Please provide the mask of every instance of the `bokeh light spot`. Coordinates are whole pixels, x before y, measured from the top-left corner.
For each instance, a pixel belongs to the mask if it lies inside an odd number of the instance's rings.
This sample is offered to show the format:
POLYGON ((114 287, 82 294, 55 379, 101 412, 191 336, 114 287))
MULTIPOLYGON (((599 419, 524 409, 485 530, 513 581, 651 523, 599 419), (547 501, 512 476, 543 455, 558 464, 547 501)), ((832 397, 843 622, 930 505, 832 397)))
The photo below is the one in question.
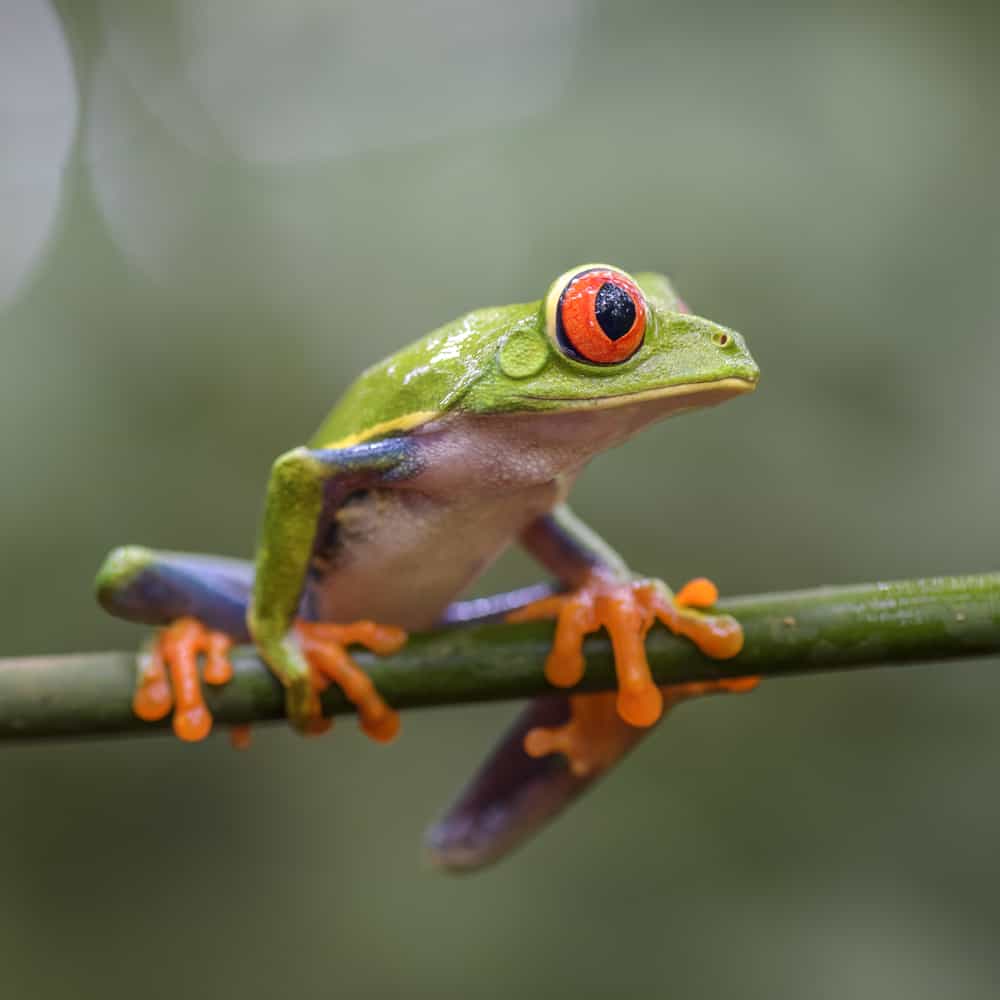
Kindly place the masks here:
POLYGON ((57 216, 65 164, 71 148, 77 120, 78 103, 70 53, 59 22, 50 5, 42 0, 5 0, 0 7, 0 147, 0 203, 3 207, 0 229, 0 306, 13 299, 40 257, 57 216))

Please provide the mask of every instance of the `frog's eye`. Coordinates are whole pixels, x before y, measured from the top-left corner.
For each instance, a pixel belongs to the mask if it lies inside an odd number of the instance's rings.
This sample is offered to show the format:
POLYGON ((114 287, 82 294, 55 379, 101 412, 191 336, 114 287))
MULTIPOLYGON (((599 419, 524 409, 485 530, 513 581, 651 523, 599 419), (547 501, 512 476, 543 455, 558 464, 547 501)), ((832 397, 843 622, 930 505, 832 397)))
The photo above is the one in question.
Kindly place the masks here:
POLYGON ((566 357, 602 365, 618 364, 630 358, 642 345, 647 319, 646 301, 637 284, 625 273, 610 267, 596 266, 566 273, 551 287, 546 303, 546 317, 549 334, 566 357))

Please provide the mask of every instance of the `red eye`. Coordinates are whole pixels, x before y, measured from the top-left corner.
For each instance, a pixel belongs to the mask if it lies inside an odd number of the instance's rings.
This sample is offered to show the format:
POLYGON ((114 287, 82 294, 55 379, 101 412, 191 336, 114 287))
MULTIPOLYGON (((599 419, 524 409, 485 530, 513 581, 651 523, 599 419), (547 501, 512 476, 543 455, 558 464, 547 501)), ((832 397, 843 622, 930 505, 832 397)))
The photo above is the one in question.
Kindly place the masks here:
POLYGON ((622 272, 608 268, 592 268, 580 272, 573 276, 561 291, 555 310, 555 333, 560 346, 569 357, 600 364, 618 364, 630 358, 642 345, 646 324, 646 306, 644 296, 636 284, 622 272))

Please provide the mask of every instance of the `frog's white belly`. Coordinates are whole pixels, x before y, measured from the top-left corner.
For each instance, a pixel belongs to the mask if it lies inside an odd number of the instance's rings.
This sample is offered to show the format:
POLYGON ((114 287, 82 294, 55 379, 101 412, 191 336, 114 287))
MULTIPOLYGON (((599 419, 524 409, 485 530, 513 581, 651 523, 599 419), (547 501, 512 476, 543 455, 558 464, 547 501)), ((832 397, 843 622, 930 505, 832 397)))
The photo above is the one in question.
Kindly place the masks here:
POLYGON ((408 489, 376 489, 352 501, 337 512, 335 540, 330 552, 315 559, 307 588, 305 612, 318 620, 345 622, 366 618, 412 630, 428 629, 438 621, 446 607, 503 552, 532 520, 551 509, 562 497, 558 483, 554 482, 445 498, 408 489))

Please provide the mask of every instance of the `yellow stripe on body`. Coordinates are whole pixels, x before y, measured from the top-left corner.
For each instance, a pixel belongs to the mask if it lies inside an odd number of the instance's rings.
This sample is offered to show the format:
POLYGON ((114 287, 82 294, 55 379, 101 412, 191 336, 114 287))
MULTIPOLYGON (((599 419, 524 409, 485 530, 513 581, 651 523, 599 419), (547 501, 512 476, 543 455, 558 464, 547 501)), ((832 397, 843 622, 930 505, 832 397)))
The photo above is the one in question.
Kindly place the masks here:
POLYGON ((380 422, 363 430, 328 443, 322 444, 322 448, 337 449, 350 447, 376 437, 396 431, 405 431, 426 423, 440 415, 439 411, 417 411, 395 418, 380 422))

